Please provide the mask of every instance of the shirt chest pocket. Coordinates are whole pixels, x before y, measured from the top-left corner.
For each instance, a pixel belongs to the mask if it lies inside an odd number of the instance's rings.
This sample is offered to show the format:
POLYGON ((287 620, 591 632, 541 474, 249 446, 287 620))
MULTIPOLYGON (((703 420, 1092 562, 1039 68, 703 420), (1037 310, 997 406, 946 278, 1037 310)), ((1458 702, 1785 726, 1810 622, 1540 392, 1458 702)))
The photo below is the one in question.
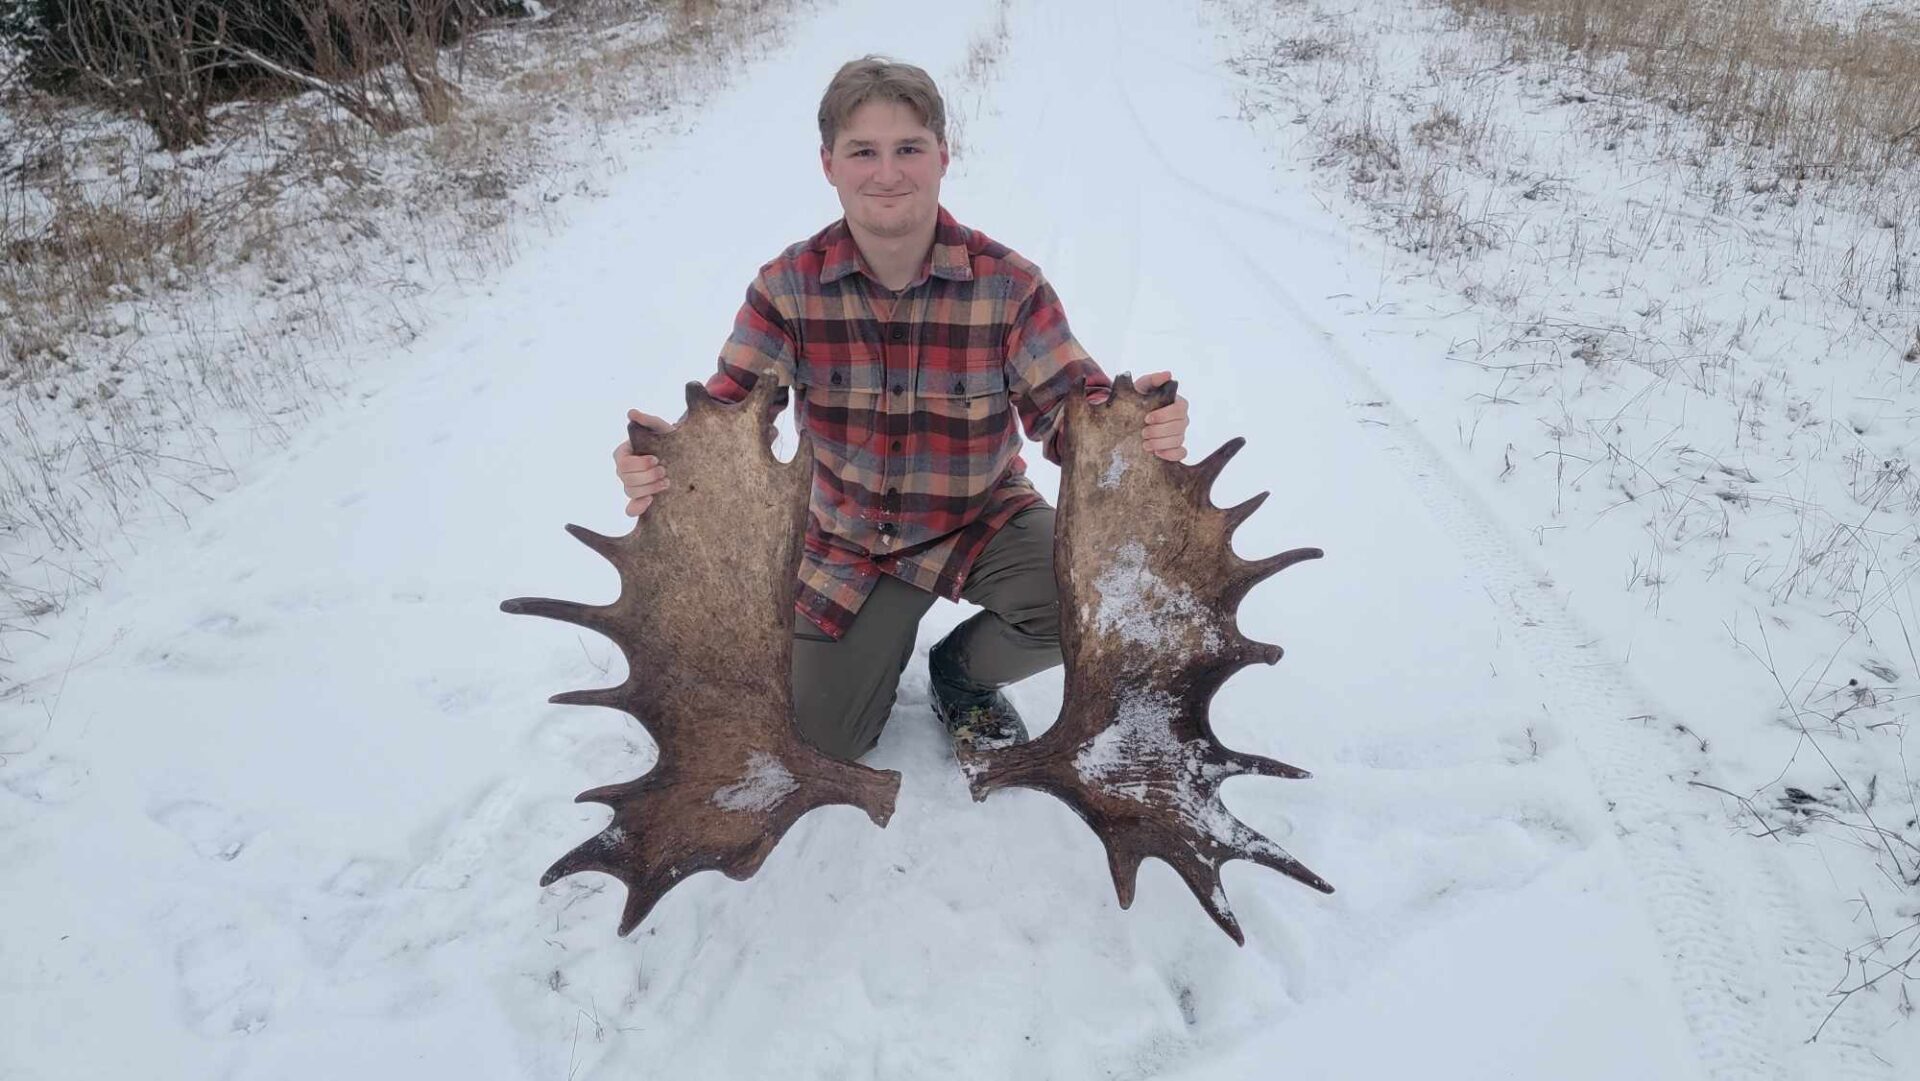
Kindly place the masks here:
POLYGON ((1011 415, 1009 388, 1004 369, 997 367, 974 370, 947 370, 923 369, 916 380, 916 394, 930 434, 960 440, 996 439, 1009 430, 1011 415))
POLYGON ((871 436, 884 387, 884 364, 878 352, 863 344, 807 344, 803 349, 797 373, 799 382, 805 389, 808 427, 817 440, 858 445, 871 436))

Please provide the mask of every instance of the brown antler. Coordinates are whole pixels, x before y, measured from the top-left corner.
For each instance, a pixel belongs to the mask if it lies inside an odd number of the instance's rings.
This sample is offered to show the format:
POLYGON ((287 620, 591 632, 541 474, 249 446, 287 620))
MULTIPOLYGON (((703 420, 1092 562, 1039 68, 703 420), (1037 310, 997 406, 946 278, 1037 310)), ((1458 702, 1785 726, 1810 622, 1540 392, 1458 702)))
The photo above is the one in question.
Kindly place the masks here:
POLYGON ((1102 838, 1122 909, 1131 906, 1140 861, 1153 855, 1173 867, 1228 936, 1245 943, 1219 881, 1220 865, 1243 858, 1267 866, 1326 893, 1333 887, 1226 810, 1218 793, 1225 780, 1241 774, 1303 779, 1307 772, 1271 759, 1229 751, 1216 740, 1208 720, 1207 703, 1230 675, 1255 662, 1277 662, 1283 651, 1242 637, 1234 620, 1238 604, 1254 584, 1295 563, 1324 554, 1306 547, 1248 563, 1232 554, 1231 532, 1266 499, 1266 492, 1230 509, 1215 508, 1208 497, 1212 482, 1245 441, 1235 438, 1197 466, 1164 461, 1146 452, 1140 434, 1146 413, 1174 401, 1173 382, 1143 393, 1123 374, 1102 406, 1072 395, 1064 421, 1063 468, 1055 548, 1067 682, 1062 710, 1054 726, 1034 742, 968 756, 963 761, 975 800, 1000 787, 1021 786, 1047 791, 1066 802, 1102 838))
POLYGON ((688 384, 688 413, 672 430, 659 434, 633 424, 628 431, 633 449, 668 462, 673 482, 625 537, 611 538, 568 524, 568 532, 616 565, 622 585, 617 601, 601 607, 540 598, 505 601, 503 611, 544 616, 590 628, 612 639, 625 654, 630 674, 618 687, 554 695, 551 702, 622 708, 642 723, 660 746, 656 767, 638 780, 585 791, 577 799, 611 806, 612 823, 555 863, 542 878, 542 886, 579 871, 600 871, 620 879, 630 890, 618 931, 628 935, 671 886, 692 873, 712 869, 744 881, 797 819, 817 806, 851 803, 884 827, 892 812, 900 776, 829 758, 801 741, 793 726, 791 675, 793 607, 813 462, 811 443, 803 431, 794 461, 781 464, 770 452, 771 423, 783 399, 770 371, 743 402, 733 406, 711 399, 698 383, 688 384))

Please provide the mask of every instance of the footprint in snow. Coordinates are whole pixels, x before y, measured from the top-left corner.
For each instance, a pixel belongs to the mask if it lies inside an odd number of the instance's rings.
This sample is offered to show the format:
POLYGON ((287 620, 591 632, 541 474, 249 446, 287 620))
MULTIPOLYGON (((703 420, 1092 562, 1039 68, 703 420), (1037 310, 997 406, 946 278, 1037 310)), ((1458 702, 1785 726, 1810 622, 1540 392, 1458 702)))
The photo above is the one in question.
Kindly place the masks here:
POLYGON ((193 622, 194 628, 199 631, 231 638, 250 637, 258 633, 264 626, 259 623, 248 623, 239 616, 228 612, 214 612, 202 616, 193 622))
POLYGON ((468 716, 480 711, 492 698, 492 692, 486 687, 468 684, 435 691, 431 690, 436 706, 443 712, 453 716, 468 716))
POLYGON ((187 674, 210 675, 221 674, 231 670, 232 666, 224 657, 216 659, 210 654, 179 648, 176 638, 171 644, 147 646, 134 655, 137 662, 160 670, 187 674))
POLYGON ((495 784, 461 817, 454 821, 443 831, 435 851, 407 877, 406 886, 417 889, 451 891, 462 889, 487 866, 495 849, 510 830, 526 784, 518 780, 506 780, 495 784))
POLYGON ((207 803, 195 800, 183 800, 161 804, 149 812, 152 820, 174 832, 189 843, 198 854, 205 858, 230 862, 241 853, 253 837, 253 831, 231 813, 207 803))
POLYGON ((391 877, 388 866, 385 862, 368 858, 355 857, 350 859, 325 881, 321 888, 327 894, 343 897, 363 898, 391 877))
POLYGON ((28 801, 45 804, 59 804, 67 802, 80 792, 90 772, 85 766, 73 760, 55 755, 43 762, 0 776, 0 786, 28 801))
POLYGON ((253 1035, 266 1027, 272 1010, 273 988, 252 965, 244 938, 236 927, 224 927, 189 938, 175 951, 175 967, 182 1007, 194 1029, 208 1036, 253 1035))

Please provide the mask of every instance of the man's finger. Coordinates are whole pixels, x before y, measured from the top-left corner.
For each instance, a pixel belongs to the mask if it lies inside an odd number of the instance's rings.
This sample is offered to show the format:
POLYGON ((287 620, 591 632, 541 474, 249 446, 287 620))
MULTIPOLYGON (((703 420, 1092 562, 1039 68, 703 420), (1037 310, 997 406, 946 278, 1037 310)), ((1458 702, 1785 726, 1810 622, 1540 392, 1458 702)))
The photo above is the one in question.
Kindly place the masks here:
POLYGON ((1149 424, 1165 423, 1180 419, 1185 419, 1188 415, 1188 404, 1184 396, 1178 396, 1174 403, 1153 411, 1146 415, 1145 421, 1149 424))
POLYGON ((647 483, 664 479, 666 475, 664 467, 659 466, 649 469, 641 469, 629 468, 620 470, 618 474, 624 483, 631 484, 647 483))
POLYGON ((629 409, 627 415, 628 420, 656 432, 666 432, 672 427, 671 423, 662 418, 646 414, 636 409, 629 409))
POLYGON ((1153 453, 1159 458, 1172 461, 1182 461, 1186 455, 1186 447, 1177 445, 1163 450, 1154 450, 1153 453))
POLYGON ((1166 382, 1172 378, 1172 374, 1169 370, 1147 374, 1135 382, 1136 388, 1143 391, 1150 390, 1166 382))
POLYGON ((625 511, 626 515, 632 517, 638 517, 648 508, 653 500, 649 497, 632 499, 627 505, 625 511))
POLYGON ((629 479, 624 484, 624 490, 629 497, 636 497, 655 494, 669 490, 670 482, 663 476, 658 476, 642 480, 629 479))
POLYGON ((1170 436, 1178 437, 1184 433, 1188 426, 1185 420, 1181 419, 1168 423, 1161 424, 1149 423, 1144 427, 1143 432, 1148 439, 1162 438, 1170 436))

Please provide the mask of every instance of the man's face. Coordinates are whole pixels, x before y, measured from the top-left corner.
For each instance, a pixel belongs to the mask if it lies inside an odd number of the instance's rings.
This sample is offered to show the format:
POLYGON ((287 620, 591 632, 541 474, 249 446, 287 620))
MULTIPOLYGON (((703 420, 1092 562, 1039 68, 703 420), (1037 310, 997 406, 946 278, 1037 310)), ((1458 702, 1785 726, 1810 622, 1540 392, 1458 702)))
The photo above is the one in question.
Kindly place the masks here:
POLYGON ((906 237, 936 218, 940 185, 949 161, 948 150, 906 105, 889 101, 871 101, 860 105, 837 133, 834 147, 821 149, 823 172, 836 190, 849 222, 876 236, 886 238, 906 237))

